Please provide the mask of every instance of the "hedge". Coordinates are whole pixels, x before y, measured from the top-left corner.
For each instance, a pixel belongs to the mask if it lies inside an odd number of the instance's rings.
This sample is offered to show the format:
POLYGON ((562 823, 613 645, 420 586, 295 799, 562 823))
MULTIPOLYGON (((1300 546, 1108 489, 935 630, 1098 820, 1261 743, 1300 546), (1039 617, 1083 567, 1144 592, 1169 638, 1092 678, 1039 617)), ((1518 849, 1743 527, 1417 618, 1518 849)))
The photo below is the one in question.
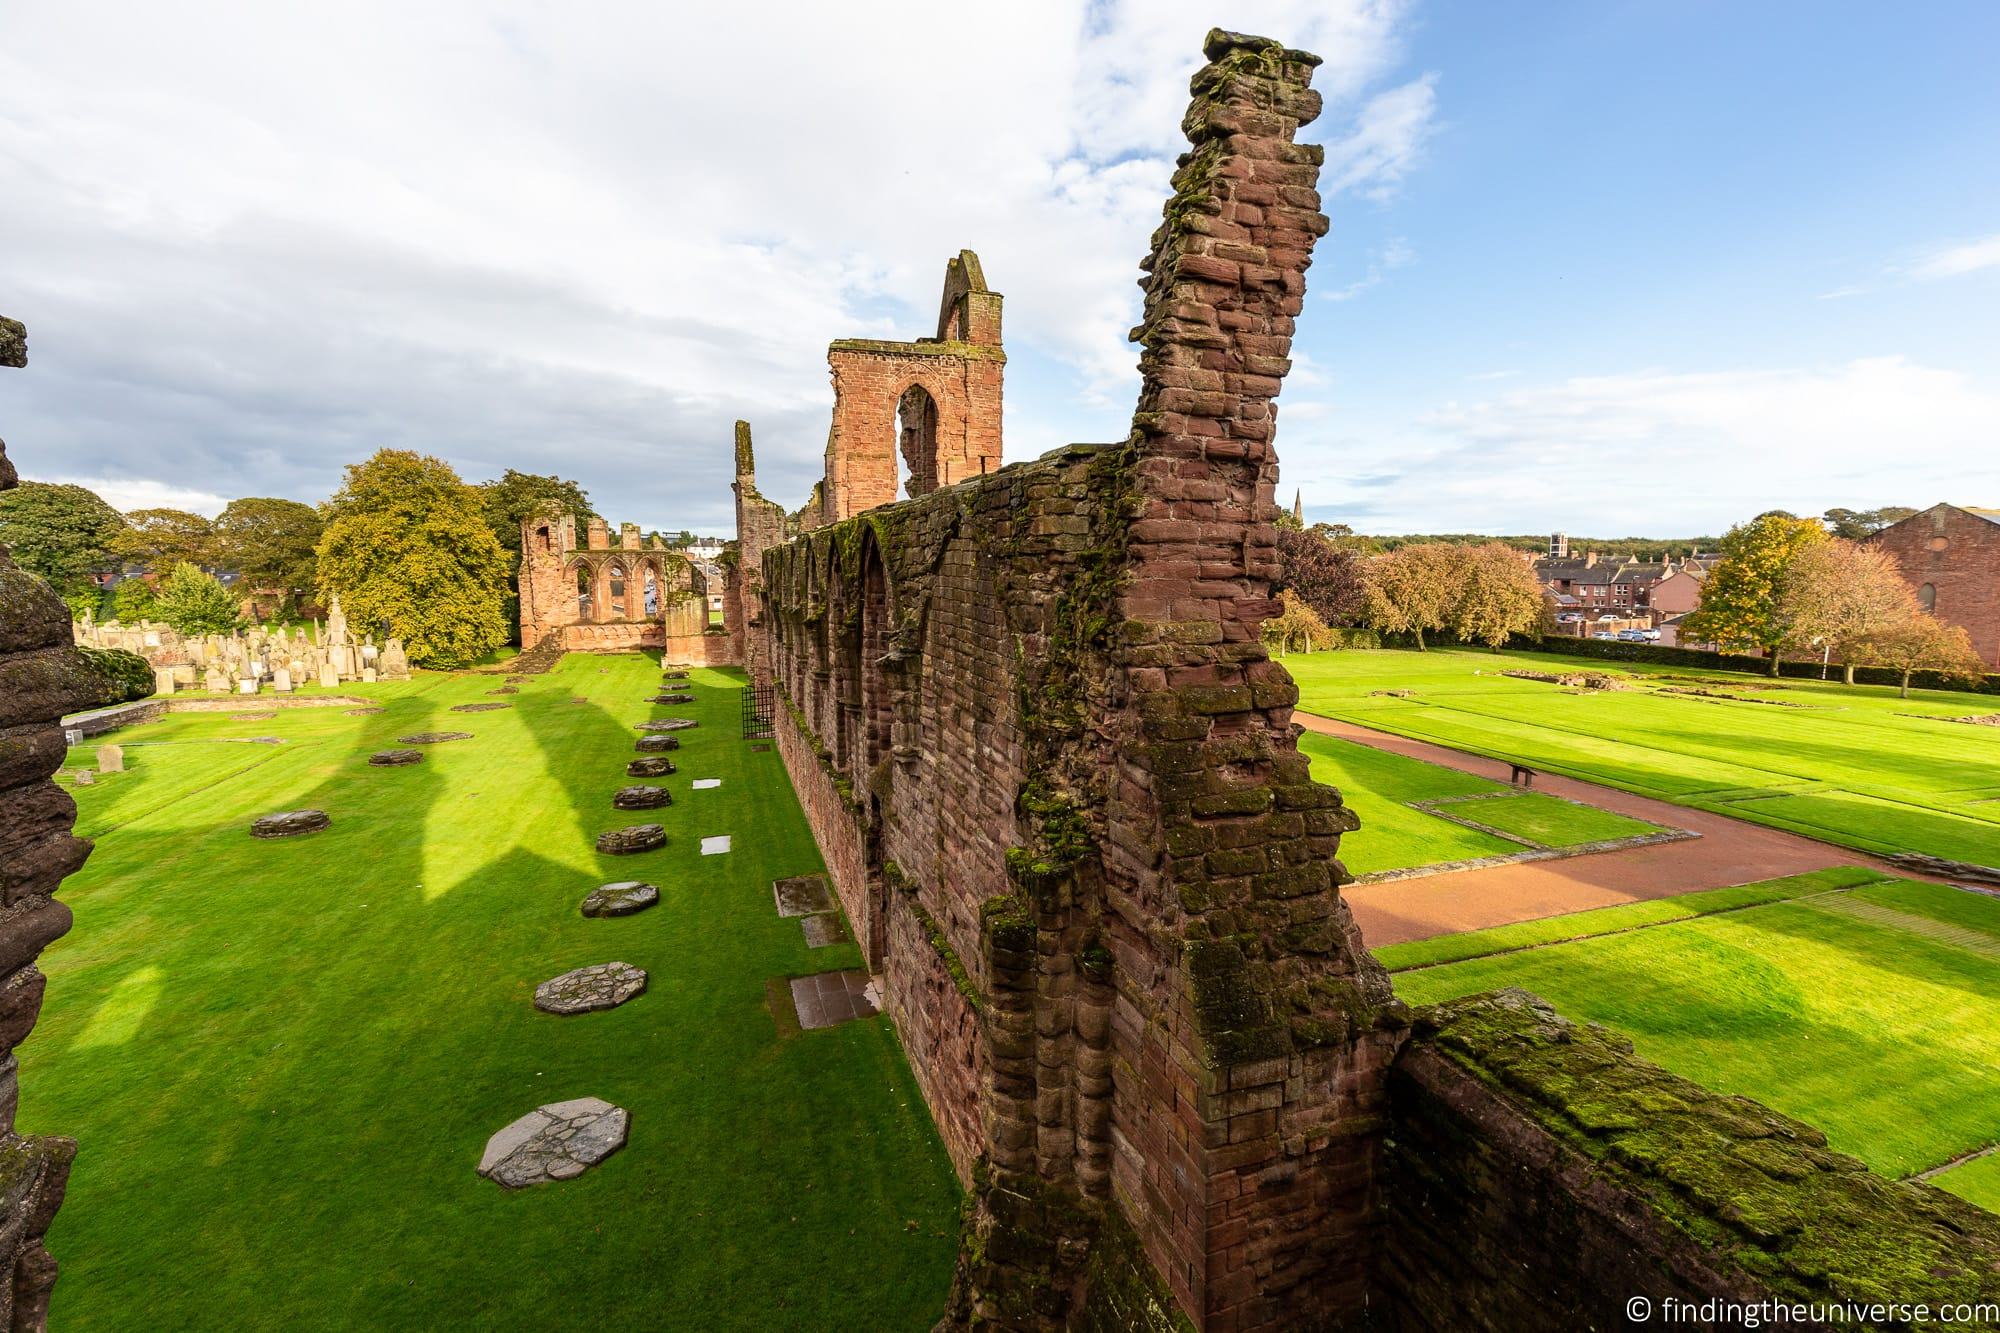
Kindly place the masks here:
MULTIPOLYGON (((1553 636, 1540 640, 1516 636, 1506 645, 1509 650, 1551 653, 1603 660, 1740 672, 1769 676, 1769 662, 1764 658, 1641 642, 1571 638, 1567 636, 1553 636)), ((1912 672, 1910 684, 1914 688, 1993 694, 2000 694, 2000 674, 1986 674, 1976 683, 1930 671, 1912 672)), ((1901 686, 1901 673, 1890 668, 1861 666, 1855 669, 1856 684, 1901 686)), ((1785 678, 1818 679, 1822 668, 1820 663, 1806 661, 1782 661, 1779 675, 1785 678)), ((1840 663, 1828 669, 1829 680, 1840 680, 1840 663)))

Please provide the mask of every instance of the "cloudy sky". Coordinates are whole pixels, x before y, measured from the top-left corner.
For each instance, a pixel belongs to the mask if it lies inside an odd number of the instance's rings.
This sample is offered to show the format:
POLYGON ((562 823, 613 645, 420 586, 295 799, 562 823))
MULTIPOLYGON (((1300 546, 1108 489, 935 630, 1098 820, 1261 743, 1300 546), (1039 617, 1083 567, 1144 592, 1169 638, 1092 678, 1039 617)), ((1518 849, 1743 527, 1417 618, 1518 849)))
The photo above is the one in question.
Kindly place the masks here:
POLYGON ((1124 434, 1133 400, 1137 262, 1159 213, 1202 32, 1217 21, 1321 52, 1329 214, 1279 422, 1285 496, 1302 488, 1310 516, 1373 531, 1707 533, 1766 508, 2000 502, 2000 80, 2000 6, 1977 0, 1926 3, 1316 0, 1305 3, 764 3, 690 7, 630 0, 269 3, 8 0, 0 6, 0 310, 29 324, 31 368, 0 374, 0 431, 25 476, 88 483, 121 507, 166 503, 211 512, 240 494, 323 499, 346 464, 383 445, 442 454, 474 481, 511 467, 575 477, 613 521, 726 531, 730 423, 753 421, 764 490, 796 505, 818 475, 830 402, 824 346, 832 337, 930 334, 945 257, 971 246, 1008 302, 1007 456, 1124 434))

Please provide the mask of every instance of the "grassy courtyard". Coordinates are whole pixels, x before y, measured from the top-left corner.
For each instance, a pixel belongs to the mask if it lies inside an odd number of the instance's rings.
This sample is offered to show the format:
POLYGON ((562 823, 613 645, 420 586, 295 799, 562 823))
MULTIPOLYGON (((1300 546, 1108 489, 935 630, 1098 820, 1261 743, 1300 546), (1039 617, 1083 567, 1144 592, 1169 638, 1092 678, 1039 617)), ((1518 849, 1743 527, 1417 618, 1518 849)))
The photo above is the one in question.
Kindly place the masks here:
MULTIPOLYGON (((1560 917, 1382 950, 1401 997, 1418 1005, 1513 985, 1537 992, 1572 1018, 1601 1022, 1631 1037, 1639 1054, 1710 1088, 1752 1097, 1823 1129, 1833 1145, 1891 1176, 1915 1175, 2000 1141, 2000 899, 1932 884, 1881 878, 1846 866, 1786 880, 1560 917)), ((1933 1182, 1990 1207, 2000 1203, 1993 1158, 1941 1173, 1933 1182)))
POLYGON ((1361 876, 1484 858, 1513 856, 1538 848, 1561 848, 1658 832, 1654 825, 1545 795, 1514 792, 1504 784, 1333 737, 1306 732, 1298 745, 1310 759, 1314 779, 1341 789, 1344 800, 1362 820, 1362 831, 1343 838, 1340 856, 1351 873, 1361 876))
POLYGON ((1721 813, 1870 852, 1915 851, 2000 866, 2000 728, 1957 724, 1952 718, 2000 713, 2000 697, 1923 690, 1901 700, 1893 689, 1806 681, 1769 682, 1745 675, 1595 662, 1545 654, 1444 650, 1423 653, 1382 650, 1292 655, 1284 663, 1299 683, 1304 711, 1721 813), (1627 678, 1629 689, 1580 692, 1498 674, 1505 669, 1606 671, 1627 678), (1410 691, 1407 698, 1378 693, 1391 688, 1410 691))
POLYGON ((770 880, 821 867, 776 752, 753 752, 738 736, 739 678, 697 669, 693 707, 652 708, 658 663, 637 655, 569 658, 490 712, 455 714, 450 705, 488 701, 498 675, 437 675, 346 690, 388 710, 293 709, 263 721, 184 713, 118 734, 130 770, 75 790, 96 854, 64 888, 79 928, 44 954, 50 998, 24 1050, 23 1130, 75 1134, 84 1144, 49 1243, 64 1263, 52 1320, 61 1329, 441 1328, 928 1328, 942 1306, 954 1253, 959 1189, 886 1018, 782 1036, 764 1004, 767 979, 859 965, 853 945, 807 950, 797 923, 774 915, 770 880), (630 1142, 581 1179, 510 1193, 473 1173, 488 1135, 539 1104, 589 1094, 631 1110, 630 1142), (701 719, 682 739, 669 809, 632 815, 612 810, 640 720, 673 712, 701 719), (557 1018, 531 1007, 534 984, 573 967, 617 959, 650 971, 646 994, 613 1011, 557 1018), (577 903, 597 883, 635 877, 658 884, 661 904, 628 919, 583 919, 577 903), (657 820, 669 829, 668 847, 632 858, 599 857, 591 839, 605 828, 657 820), (366 755, 420 730, 474 732, 409 768, 369 768, 366 755), (330 811, 331 830, 291 841, 253 841, 254 816, 302 806, 330 811), (700 837, 731 834, 729 854, 701 857, 700 837))

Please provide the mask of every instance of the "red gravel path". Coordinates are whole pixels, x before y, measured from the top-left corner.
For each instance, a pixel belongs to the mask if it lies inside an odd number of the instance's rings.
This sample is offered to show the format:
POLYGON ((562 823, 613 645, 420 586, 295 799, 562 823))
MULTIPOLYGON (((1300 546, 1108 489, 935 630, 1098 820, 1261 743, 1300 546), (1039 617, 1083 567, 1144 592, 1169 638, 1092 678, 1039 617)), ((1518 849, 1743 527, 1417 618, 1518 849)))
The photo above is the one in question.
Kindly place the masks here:
MULTIPOLYGON (((1655 824, 1696 832, 1700 838, 1641 848, 1459 871, 1349 887, 1341 890, 1369 946, 1380 946, 1640 900, 1668 897, 1843 865, 1862 865, 1891 874, 1906 874, 1873 857, 1792 834, 1578 780, 1543 773, 1536 777, 1533 788, 1655 824)), ((1506 783, 1508 764, 1421 741, 1299 712, 1294 717, 1305 729, 1506 783)))

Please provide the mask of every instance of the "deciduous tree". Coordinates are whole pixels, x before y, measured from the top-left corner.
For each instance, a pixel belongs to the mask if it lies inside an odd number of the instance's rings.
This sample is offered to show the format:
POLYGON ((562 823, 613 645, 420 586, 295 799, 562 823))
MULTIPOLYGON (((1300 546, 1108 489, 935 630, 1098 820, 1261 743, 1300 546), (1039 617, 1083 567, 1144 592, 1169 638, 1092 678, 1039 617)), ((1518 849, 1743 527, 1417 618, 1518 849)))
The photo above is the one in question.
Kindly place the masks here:
POLYGON ((1531 632, 1541 624, 1546 606, 1546 592, 1522 554, 1503 542, 1491 542, 1476 547, 1456 549, 1458 593, 1449 616, 1449 627, 1464 641, 1485 643, 1496 651, 1514 634, 1531 632))
POLYGON ((1902 506, 1886 506, 1870 510, 1855 510, 1843 508, 1833 508, 1826 511, 1823 519, 1831 535, 1850 540, 1859 540, 1916 513, 1915 509, 1902 506))
POLYGON ((1732 528, 1721 543, 1722 557, 1703 584, 1699 605, 1684 624, 1680 638, 1690 642, 1713 642, 1728 650, 1763 649, 1770 655, 1770 674, 1778 675, 1780 651, 1788 636, 1779 609, 1780 590, 1789 564, 1803 548, 1829 539, 1817 521, 1798 519, 1777 510, 1732 528))
POLYGON ((284 603, 294 606, 314 590, 317 570, 317 547, 325 526, 314 506, 283 498, 250 497, 234 500, 223 510, 216 523, 220 561, 237 574, 245 590, 276 590, 284 603))
POLYGON ((1275 644, 1281 656, 1295 647, 1309 651, 1328 637, 1328 627, 1312 607, 1289 588, 1278 593, 1282 609, 1279 615, 1268 619, 1263 623, 1262 634, 1267 643, 1275 644))
POLYGON ((350 623, 363 632, 385 625, 389 634, 402 638, 411 663, 436 667, 462 666, 508 640, 504 608, 508 590, 508 559, 486 519, 481 495, 441 460, 407 451, 384 449, 362 463, 349 466, 342 489, 326 504, 327 523, 318 551, 318 585, 324 600, 338 593, 350 623))
POLYGON ((1455 581, 1459 562, 1455 548, 1442 543, 1423 543, 1401 547, 1370 559, 1364 567, 1365 590, 1364 617, 1367 624, 1383 632, 1414 635, 1417 650, 1425 651, 1424 633, 1445 628, 1456 601, 1455 581))
POLYGON ((111 545, 125 519, 93 492, 81 486, 23 482, 17 488, 0 493, 0 543, 10 547, 15 564, 43 578, 66 598, 89 588, 89 576, 112 563, 111 545))
POLYGON ((1327 625, 1349 623, 1360 610, 1365 596, 1359 557, 1351 550, 1336 546, 1317 530, 1282 526, 1276 530, 1280 570, 1277 591, 1292 590, 1327 625))
POLYGON ((1947 624, 1929 613, 1920 610, 1891 627, 1874 635, 1859 649, 1862 662, 1889 668, 1900 673, 1900 696, 1907 699, 1912 675, 1918 671, 1935 671, 1951 679, 1977 680, 1986 666, 1975 650, 1965 628, 1947 624))
POLYGON ((111 603, 112 614, 121 624, 132 625, 153 616, 157 603, 157 596, 152 586, 144 579, 135 577, 122 579, 112 590, 111 603))
POLYGON ((215 577, 191 563, 184 562, 175 566, 158 591, 154 610, 158 618, 185 635, 227 634, 238 626, 239 619, 236 598, 215 577))
POLYGON ((569 513, 582 530, 593 515, 586 492, 576 483, 557 476, 525 473, 509 468, 501 478, 478 485, 482 512, 497 541, 506 551, 519 555, 522 523, 530 514, 551 508, 569 513))
POLYGON ((1898 627, 1920 611, 1913 591, 1904 580, 1892 555, 1878 547, 1837 538, 1805 544, 1790 560, 1780 581, 1777 620, 1787 647, 1797 652, 1821 649, 1842 663, 1845 683, 1853 684, 1856 656, 1870 639, 1898 627))
POLYGON ((125 513, 125 524, 109 544, 113 557, 163 575, 183 562, 210 569, 216 564, 217 544, 214 523, 199 514, 171 508, 142 508, 125 513))

